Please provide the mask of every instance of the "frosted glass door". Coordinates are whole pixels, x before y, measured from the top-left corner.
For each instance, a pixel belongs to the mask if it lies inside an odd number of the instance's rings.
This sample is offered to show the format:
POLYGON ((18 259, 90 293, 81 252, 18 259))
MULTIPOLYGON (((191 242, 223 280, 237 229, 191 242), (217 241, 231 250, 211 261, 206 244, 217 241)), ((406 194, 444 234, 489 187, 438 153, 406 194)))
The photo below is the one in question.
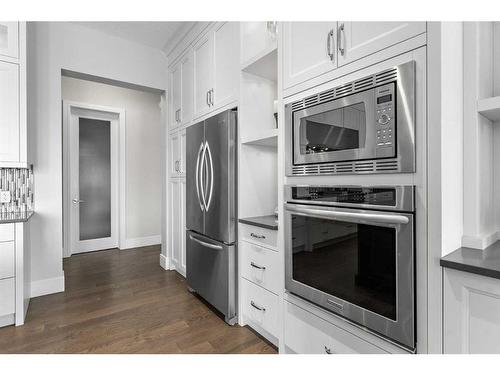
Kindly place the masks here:
POLYGON ((106 121, 93 119, 79 118, 79 196, 80 200, 79 209, 79 216, 80 230, 79 237, 80 241, 111 237, 111 154, 110 150, 111 130, 110 121, 106 121))

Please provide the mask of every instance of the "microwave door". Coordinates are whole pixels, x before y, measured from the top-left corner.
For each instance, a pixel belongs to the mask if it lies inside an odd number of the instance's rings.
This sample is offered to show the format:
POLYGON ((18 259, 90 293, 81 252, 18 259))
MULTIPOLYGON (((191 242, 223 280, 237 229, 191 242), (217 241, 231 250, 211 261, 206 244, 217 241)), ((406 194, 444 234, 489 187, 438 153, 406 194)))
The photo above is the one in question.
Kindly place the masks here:
POLYGON ((313 107, 295 112, 293 118, 294 139, 293 144, 294 164, 304 164, 356 160, 374 158, 376 141, 374 91, 368 90, 313 107))

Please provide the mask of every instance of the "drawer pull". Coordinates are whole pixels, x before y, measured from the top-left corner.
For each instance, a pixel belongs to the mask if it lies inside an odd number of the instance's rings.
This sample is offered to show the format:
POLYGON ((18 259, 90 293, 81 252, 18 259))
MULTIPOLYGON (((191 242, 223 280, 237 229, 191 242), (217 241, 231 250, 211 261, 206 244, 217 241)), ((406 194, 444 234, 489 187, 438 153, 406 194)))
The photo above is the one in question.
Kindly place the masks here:
POLYGON ((330 348, 328 348, 325 344, 324 349, 326 354, 332 354, 332 352, 330 348))
POLYGON ((252 307, 260 311, 264 312, 267 310, 263 307, 261 307, 254 303, 254 301, 250 301, 252 302, 250 303, 252 307))
POLYGON ((252 237, 259 239, 264 239, 267 237, 263 235, 259 235, 252 232, 250 235, 252 237))
POLYGON ((264 266, 260 266, 256 264, 253 262, 251 262, 250 265, 255 268, 260 270, 264 270, 267 268, 264 266))

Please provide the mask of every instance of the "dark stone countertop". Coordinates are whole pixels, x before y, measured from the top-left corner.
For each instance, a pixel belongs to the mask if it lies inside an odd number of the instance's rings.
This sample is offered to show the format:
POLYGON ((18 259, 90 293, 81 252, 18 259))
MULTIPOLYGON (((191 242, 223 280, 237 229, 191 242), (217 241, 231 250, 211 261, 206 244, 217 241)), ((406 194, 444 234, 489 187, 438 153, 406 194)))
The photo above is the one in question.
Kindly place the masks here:
POLYGON ((500 279, 500 241, 499 240, 484 250, 462 247, 447 255, 441 258, 440 263, 442 267, 450 268, 462 271, 490 277, 500 279))
POLYGON ((28 221, 32 216, 35 213, 32 211, 23 211, 25 212, 5 213, 0 213, 0 224, 2 224, 24 222, 28 221))
POLYGON ((255 226, 272 230, 278 230, 278 227, 277 216, 273 215, 268 215, 264 216, 245 218, 240 218, 239 221, 241 223, 255 226))

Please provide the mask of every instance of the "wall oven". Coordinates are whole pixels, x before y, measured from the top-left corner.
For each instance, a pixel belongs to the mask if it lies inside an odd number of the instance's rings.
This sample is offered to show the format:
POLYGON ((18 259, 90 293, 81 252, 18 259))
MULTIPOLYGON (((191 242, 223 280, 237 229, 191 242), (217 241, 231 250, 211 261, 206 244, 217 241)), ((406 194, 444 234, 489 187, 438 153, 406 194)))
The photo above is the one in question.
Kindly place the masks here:
POLYGON ((411 61, 377 73, 285 105, 286 145, 286 172, 288 176, 299 175, 415 172, 415 134, 414 130, 415 114, 415 62, 411 61))
POLYGON ((287 291, 329 310, 394 341, 412 350, 415 348, 414 273, 414 186, 372 187, 340 186, 287 186, 285 188, 285 285, 287 291))

